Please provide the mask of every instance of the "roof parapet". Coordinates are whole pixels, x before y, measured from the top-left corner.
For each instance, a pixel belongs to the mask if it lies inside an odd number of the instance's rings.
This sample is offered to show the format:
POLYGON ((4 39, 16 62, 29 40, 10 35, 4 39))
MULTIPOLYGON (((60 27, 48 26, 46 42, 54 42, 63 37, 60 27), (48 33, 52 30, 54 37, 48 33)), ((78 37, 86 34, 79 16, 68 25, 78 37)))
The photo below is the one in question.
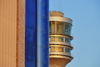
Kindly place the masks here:
POLYGON ((52 11, 49 11, 49 16, 53 16, 62 17, 65 15, 61 12, 55 11, 50 12, 52 11))

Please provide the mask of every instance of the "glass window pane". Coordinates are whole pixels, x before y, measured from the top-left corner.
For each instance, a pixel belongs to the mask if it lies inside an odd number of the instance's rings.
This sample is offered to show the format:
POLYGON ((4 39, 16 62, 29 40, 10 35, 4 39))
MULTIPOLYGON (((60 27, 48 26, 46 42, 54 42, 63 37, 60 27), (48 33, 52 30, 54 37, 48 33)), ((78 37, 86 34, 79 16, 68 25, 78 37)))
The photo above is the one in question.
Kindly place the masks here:
POLYGON ((55 47, 50 47, 52 48, 51 51, 55 51, 55 47))
POLYGON ((51 33, 51 22, 49 22, 49 33, 51 33))
POLYGON ((71 33, 71 27, 72 25, 68 23, 64 22, 52 21, 53 22, 49 22, 49 33, 52 34, 58 34, 61 35, 59 34, 64 35, 70 35, 71 33))
POLYGON ((59 51, 57 52, 62 52, 62 48, 60 47, 59 46, 59 51))
POLYGON ((50 52, 50 48, 49 46, 49 50, 50 52))
POLYGON ((71 43, 70 42, 71 40, 69 38, 65 38, 65 42, 71 43))
POLYGON ((71 41, 71 39, 66 37, 56 36, 49 36, 49 41, 62 42, 66 42, 70 43, 71 41))
POLYGON ((71 49, 70 48, 62 47, 49 47, 49 51, 56 52, 63 52, 70 53, 71 49))
POLYGON ((54 34, 55 32, 55 22, 51 22, 51 33, 54 34))
POLYGON ((65 52, 70 53, 70 49, 69 48, 65 48, 65 52))

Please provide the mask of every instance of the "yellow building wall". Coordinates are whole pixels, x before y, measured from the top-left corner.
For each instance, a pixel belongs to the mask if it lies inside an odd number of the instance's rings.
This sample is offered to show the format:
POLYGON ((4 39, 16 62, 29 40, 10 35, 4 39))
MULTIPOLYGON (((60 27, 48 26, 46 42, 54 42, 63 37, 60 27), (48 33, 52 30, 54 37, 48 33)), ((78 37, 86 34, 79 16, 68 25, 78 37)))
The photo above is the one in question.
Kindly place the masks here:
POLYGON ((17 23, 17 19, 16 21, 17 15, 17 0, 0 0, 0 67, 16 67, 16 31, 17 25, 16 27, 17 23))

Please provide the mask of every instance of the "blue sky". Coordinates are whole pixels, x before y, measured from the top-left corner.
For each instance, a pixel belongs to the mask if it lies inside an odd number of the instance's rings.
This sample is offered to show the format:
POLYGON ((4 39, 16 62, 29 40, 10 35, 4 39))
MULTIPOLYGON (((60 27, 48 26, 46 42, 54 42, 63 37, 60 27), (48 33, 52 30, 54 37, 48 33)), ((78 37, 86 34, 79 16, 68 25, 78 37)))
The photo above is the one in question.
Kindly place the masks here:
MULTIPOLYGON (((73 60, 65 67, 100 67, 100 0, 60 0, 60 4, 62 4, 62 9, 65 17, 68 17, 72 19, 73 21, 72 33, 74 36, 74 41, 73 39, 72 44, 74 44, 74 48, 72 52, 72 53, 74 56, 74 60, 73 60)), ((53 11, 54 10, 59 11, 59 0, 50 0, 49 5, 49 7, 50 5, 49 10, 53 11)))

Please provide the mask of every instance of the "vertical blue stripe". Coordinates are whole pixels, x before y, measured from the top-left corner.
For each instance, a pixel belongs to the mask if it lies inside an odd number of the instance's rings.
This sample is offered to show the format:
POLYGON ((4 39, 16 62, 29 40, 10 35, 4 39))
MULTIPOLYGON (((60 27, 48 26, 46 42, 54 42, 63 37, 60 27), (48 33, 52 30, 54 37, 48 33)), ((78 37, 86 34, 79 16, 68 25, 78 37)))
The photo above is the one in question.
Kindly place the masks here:
POLYGON ((49 0, 26 0, 26 13, 25 24, 26 22, 25 27, 25 67, 49 67, 49 0))
POLYGON ((36 52, 37 54, 36 49, 36 34, 37 36, 36 31, 36 1, 30 0, 26 0, 26 15, 25 24, 26 22, 25 27, 25 67, 36 67, 36 52))
POLYGON ((37 0, 37 67, 49 67, 49 5, 48 4, 49 0, 37 0))

